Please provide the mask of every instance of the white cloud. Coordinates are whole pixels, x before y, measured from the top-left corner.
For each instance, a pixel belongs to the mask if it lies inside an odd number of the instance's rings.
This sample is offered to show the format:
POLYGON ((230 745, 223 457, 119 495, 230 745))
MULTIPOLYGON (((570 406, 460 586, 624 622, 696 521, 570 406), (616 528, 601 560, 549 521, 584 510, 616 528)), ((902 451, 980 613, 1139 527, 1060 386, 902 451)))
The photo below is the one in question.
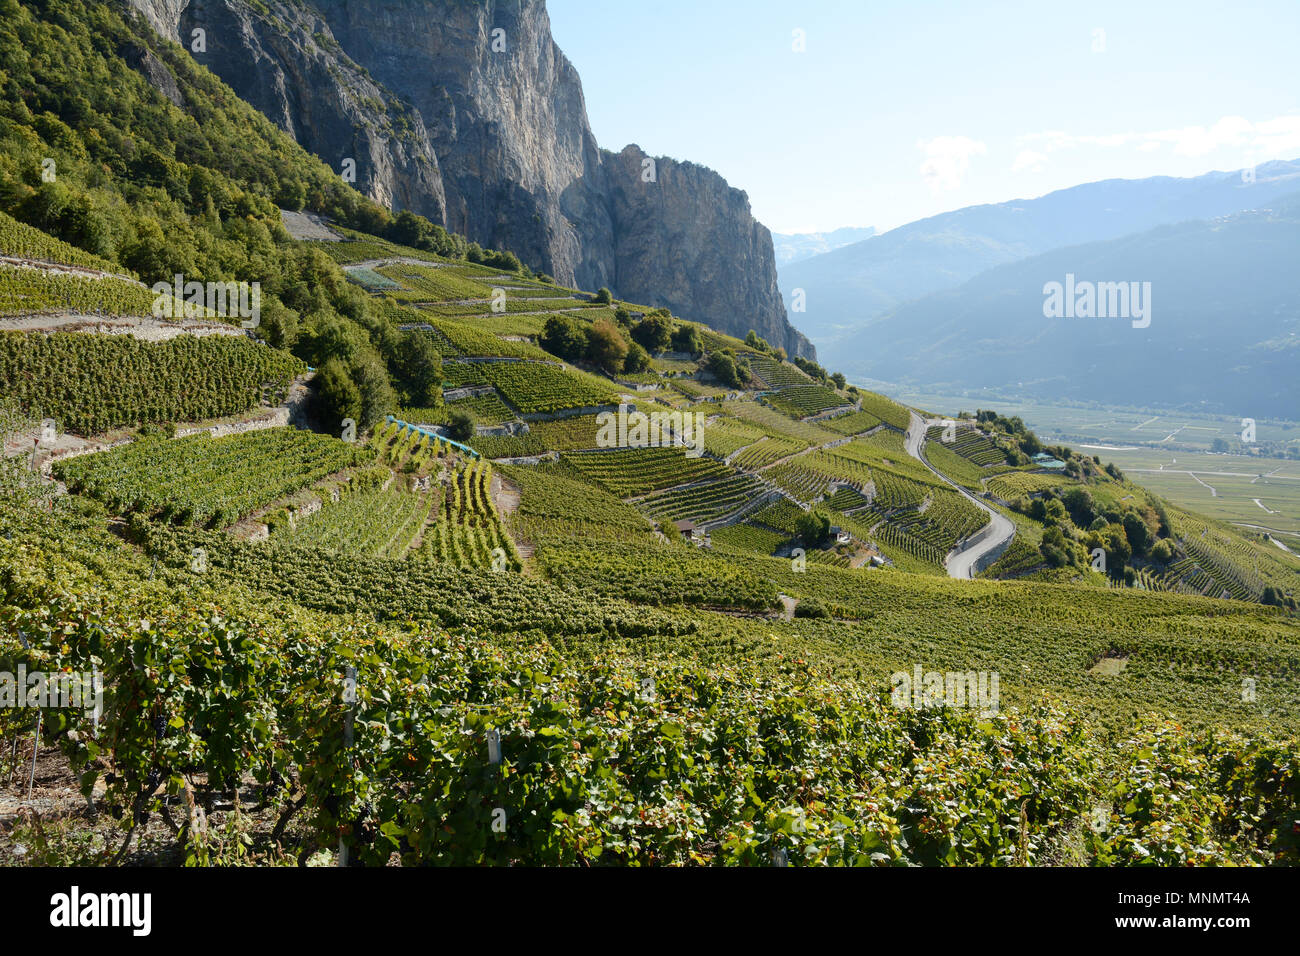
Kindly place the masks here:
POLYGON ((1011 171, 1015 173, 1026 171, 1034 173, 1041 172, 1049 159, 1045 154, 1034 150, 1022 150, 1016 157, 1013 163, 1011 171))
POLYGON ((925 152, 926 158, 920 168, 920 172, 934 193, 959 188, 969 167, 970 157, 987 153, 986 144, 963 136, 940 136, 928 141, 917 141, 917 147, 925 152))
MULTIPOLYGON (((1043 131, 1019 136, 1018 141, 1022 147, 1034 146, 1046 153, 1088 147, 1107 149, 1131 147, 1143 152, 1152 152, 1167 146, 1178 156, 1201 157, 1222 149, 1229 149, 1263 159, 1294 158, 1300 154, 1300 115, 1289 115, 1254 123, 1242 116, 1224 116, 1211 126, 1189 126, 1180 128, 1095 135, 1077 135, 1059 130, 1043 131)), ((1020 155, 1024 156, 1036 150, 1023 149, 1020 155)))
POLYGON ((1293 159, 1300 155, 1300 116, 1292 115, 1282 117, 1256 124, 1254 148, 1266 159, 1293 159))

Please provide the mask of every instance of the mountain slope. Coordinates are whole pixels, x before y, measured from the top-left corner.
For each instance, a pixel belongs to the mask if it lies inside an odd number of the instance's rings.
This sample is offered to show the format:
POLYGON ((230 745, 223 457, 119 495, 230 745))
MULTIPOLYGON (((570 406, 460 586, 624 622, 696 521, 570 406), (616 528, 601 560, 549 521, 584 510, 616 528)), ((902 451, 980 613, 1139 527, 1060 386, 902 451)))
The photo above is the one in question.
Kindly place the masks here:
POLYGON ((1190 179, 1161 177, 1139 180, 1106 180, 1054 192, 1040 198, 969 207, 911 223, 881 235, 781 269, 781 288, 788 298, 797 287, 806 292, 807 312, 796 317, 804 333, 824 347, 842 339, 848 360, 868 356, 849 334, 907 301, 956 286, 987 269, 1057 248, 1118 237, 1168 223, 1211 218, 1262 206, 1300 187, 1300 162, 1274 162, 1259 166, 1254 184, 1244 183, 1239 172, 1217 172, 1190 179))
POLYGON ((609 288, 624 299, 672 308, 682 315, 743 336, 750 328, 792 353, 813 357, 814 349, 789 323, 778 291, 770 236, 752 217, 746 195, 704 167, 657 157, 651 180, 641 151, 631 146, 635 160, 600 149, 588 125, 580 77, 552 39, 544 0, 478 4, 423 0, 397 4, 368 0, 128 0, 164 36, 178 41, 247 100, 336 170, 348 157, 356 161, 357 188, 381 202, 415 211, 487 247, 509 250, 566 285, 609 288), (206 50, 192 51, 195 29, 205 29, 206 50), (681 283, 685 272, 700 282, 681 283))
POLYGON ((1293 416, 1300 405, 1300 387, 1295 374, 1300 353, 1300 299, 1291 280, 1300 243, 1300 193, 1274 203, 1275 210, 1240 214, 1222 219, 1170 225, 1119 239, 1070 247, 991 269, 959 287, 901 306, 845 341, 846 372, 897 382, 974 388, 1019 385, 1027 395, 1157 405, 1195 405, 1247 417, 1293 416), (1046 318, 1044 285, 1072 276, 1079 282, 1150 282, 1151 325, 1137 329, 1127 318, 1046 318))

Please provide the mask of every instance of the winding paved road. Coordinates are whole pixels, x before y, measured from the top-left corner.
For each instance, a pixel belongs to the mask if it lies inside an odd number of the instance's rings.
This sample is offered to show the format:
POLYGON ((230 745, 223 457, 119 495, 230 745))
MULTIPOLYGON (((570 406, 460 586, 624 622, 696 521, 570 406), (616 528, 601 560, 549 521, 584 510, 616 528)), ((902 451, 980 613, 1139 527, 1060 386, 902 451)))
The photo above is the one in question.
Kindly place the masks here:
POLYGON ((943 419, 926 420, 912 411, 910 425, 905 437, 905 447, 909 454, 918 460, 935 475, 968 499, 972 503, 990 516, 993 527, 982 539, 951 555, 944 562, 950 578, 972 579, 976 562, 987 554, 1009 544, 1015 533, 1015 525, 1010 519, 995 510, 935 469, 924 456, 923 447, 928 426, 943 423, 943 419))

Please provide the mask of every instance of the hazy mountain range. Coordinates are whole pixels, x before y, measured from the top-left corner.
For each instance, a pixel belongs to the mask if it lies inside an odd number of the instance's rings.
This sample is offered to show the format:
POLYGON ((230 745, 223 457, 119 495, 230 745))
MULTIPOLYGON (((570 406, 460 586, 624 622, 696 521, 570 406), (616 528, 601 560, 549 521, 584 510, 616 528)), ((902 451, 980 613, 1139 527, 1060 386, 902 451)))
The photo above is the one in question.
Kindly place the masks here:
POLYGON ((875 227, 846 227, 827 232, 784 234, 772 233, 776 262, 778 267, 811 258, 868 238, 876 234, 875 227))
POLYGON ((1034 199, 971 207, 926 219, 782 268, 779 277, 787 302, 797 288, 805 291, 807 311, 791 318, 848 376, 927 386, 1021 388, 1026 395, 1075 397, 1143 404, 1203 403, 1232 412, 1241 404, 1258 406, 1257 413, 1298 417, 1295 339, 1300 308, 1294 280, 1300 248, 1296 194, 1300 189, 1300 162, 1272 162, 1259 167, 1252 183, 1239 172, 1217 172, 1190 179, 1113 180, 1083 185, 1034 199), (1068 274, 1083 282, 1151 282, 1154 320, 1144 330, 1114 319, 1047 319, 1043 312, 1045 283, 1065 281, 1068 274))

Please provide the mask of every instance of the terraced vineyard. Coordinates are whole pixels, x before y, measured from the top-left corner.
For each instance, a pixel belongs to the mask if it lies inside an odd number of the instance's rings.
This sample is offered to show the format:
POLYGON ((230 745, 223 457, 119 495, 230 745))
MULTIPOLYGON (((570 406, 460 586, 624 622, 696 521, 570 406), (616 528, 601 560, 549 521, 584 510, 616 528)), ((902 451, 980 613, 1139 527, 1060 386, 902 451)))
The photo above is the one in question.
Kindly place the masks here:
POLYGON ((126 270, 111 261, 91 254, 47 234, 0 211, 0 255, 91 269, 117 274, 127 274, 126 270))
POLYGON ((461 568, 487 570, 496 572, 517 571, 522 565, 513 543, 504 530, 490 492, 492 469, 486 461, 480 459, 451 473, 441 496, 441 506, 434 526, 426 530, 422 544, 414 556, 418 560, 426 560, 461 568))
POLYGON ((750 551, 765 555, 771 555, 789 539, 788 535, 773 531, 748 522, 744 522, 714 530, 711 535, 714 547, 728 547, 743 551, 750 551))
POLYGON ((814 384, 805 373, 790 363, 779 362, 770 357, 754 355, 748 361, 751 370, 759 376, 764 387, 774 389, 783 389, 791 387, 802 387, 814 384))
POLYGON ((1023 537, 1018 535, 999 559, 984 572, 987 577, 1001 579, 1011 579, 1038 569, 1044 565, 1044 559, 1037 545, 1025 541, 1023 537))
POLYGON ((864 491, 872 486, 874 473, 871 469, 824 451, 814 451, 765 470, 762 475, 780 487, 793 497, 807 505, 826 496, 832 484, 837 483, 855 486, 864 491))
POLYGON ((1239 600, 1259 601, 1266 587, 1273 587, 1283 593, 1289 593, 1300 584, 1300 560, 1287 561, 1279 552, 1275 554, 1268 545, 1247 540, 1239 533, 1183 511, 1171 509, 1179 542, 1188 559, 1172 567, 1162 579, 1167 586, 1216 597, 1225 594, 1239 600))
POLYGON ((717 558, 708 552, 688 546, 675 548, 652 542, 600 542, 584 547, 571 544, 559 545, 538 553, 538 567, 549 579, 577 589, 580 593, 618 599, 655 608, 702 606, 755 610, 775 609, 779 603, 773 583, 755 572, 717 558))
POLYGON ((689 633, 695 625, 638 606, 604 606, 526 575, 422 560, 413 555, 402 561, 344 556, 311 548, 233 543, 227 536, 153 526, 147 540, 149 555, 158 558, 168 578, 191 587, 200 584, 237 588, 329 614, 352 615, 363 614, 380 621, 424 620, 444 627, 481 629, 483 633, 518 634, 539 630, 556 637, 586 635, 636 638, 689 633), (191 555, 197 546, 207 554, 207 569, 201 579, 191 571, 191 555))
POLYGON ((995 495, 1005 500, 1011 500, 1020 496, 1036 494, 1049 489, 1059 487, 1071 483, 1071 479, 1063 475, 1054 475, 1030 473, 1011 473, 994 477, 986 483, 986 488, 995 495))
POLYGON ((562 454, 562 460, 583 476, 621 498, 632 497, 683 484, 718 480, 730 476, 730 472, 720 463, 704 457, 689 458, 684 450, 677 448, 629 448, 562 454))
POLYGON ((901 432, 906 430, 910 423, 910 413, 906 407, 878 393, 862 392, 858 396, 862 410, 870 413, 901 432))
POLYGON ((721 458, 727 458, 746 446, 752 445, 767 436, 761 429, 750 426, 730 417, 718 417, 706 422, 704 434, 706 452, 721 458))
POLYGON ((443 361, 443 388, 453 388, 479 385, 484 386, 490 384, 485 373, 485 363, 476 363, 456 361, 443 361))
POLYGON ((519 511, 510 520, 511 528, 528 540, 549 536, 588 540, 611 537, 620 541, 632 536, 646 536, 651 533, 650 523, 637 508, 622 501, 609 492, 562 473, 562 466, 541 465, 537 466, 506 466, 500 469, 503 476, 521 490, 519 511))
POLYGON ((741 475, 679 490, 670 490, 650 495, 640 501, 640 506, 654 518, 673 521, 687 519, 700 523, 721 519, 753 503, 756 499, 769 492, 767 486, 759 479, 749 475, 741 475))
POLYGON ((477 423, 492 425, 515 420, 516 416, 502 401, 495 392, 487 392, 448 402, 448 408, 464 410, 472 416, 477 423))
MULTIPOLYGON (((594 319, 598 310, 590 307, 583 302, 572 298, 511 297, 507 295, 504 301, 505 314, 513 313, 544 314, 571 310, 582 317, 594 319)), ((462 303, 429 301, 412 295, 413 300, 421 302, 421 307, 432 314, 451 318, 488 317, 498 314, 491 311, 490 288, 480 288, 480 294, 486 296, 480 301, 462 303)))
POLYGON ((14 315, 62 312, 151 316, 155 295, 148 290, 131 282, 108 278, 93 278, 75 274, 52 272, 38 269, 0 265, 0 315, 14 315))
POLYGON ((753 514, 752 520, 757 523, 793 536, 796 532, 797 521, 805 512, 788 499, 783 498, 753 514))
POLYGON ((298 521, 295 526, 283 539, 295 545, 367 557, 400 559, 421 533, 439 499, 439 495, 424 495, 403 490, 390 488, 370 490, 347 496, 337 503, 325 505, 320 512, 298 521))
POLYGON ((176 523, 223 527, 254 511, 338 471, 373 459, 373 450, 326 436, 287 428, 278 428, 214 438, 205 433, 177 440, 147 439, 107 451, 55 463, 55 473, 71 490, 99 499, 111 512, 138 515, 176 523))
POLYGON ((402 285, 393 279, 374 270, 367 268, 353 268, 348 270, 348 276, 350 280, 360 285, 368 291, 373 293, 397 290, 402 290, 402 285))
POLYGON ((834 408, 838 408, 849 404, 846 399, 826 387, 813 384, 787 386, 765 398, 769 404, 781 411, 798 418, 805 418, 834 408))
POLYGON ((529 362, 479 363, 478 373, 498 389, 511 404, 525 414, 550 412, 585 407, 595 407, 609 404, 617 400, 617 392, 611 385, 592 375, 548 365, 529 362))
POLYGON ((840 512, 848 512, 869 506, 870 500, 854 488, 848 487, 840 487, 826 498, 826 506, 840 512))
POLYGON ((856 435, 866 432, 883 424, 882 419, 872 412, 867 410, 862 410, 823 419, 818 422, 821 427, 842 435, 856 435))
MULTIPOLYGON (((376 272, 388 280, 397 289, 388 293, 396 300, 405 302, 424 301, 442 302, 447 300, 476 299, 488 300, 492 294, 491 288, 461 275, 446 267, 420 266, 403 263, 377 268, 376 272)), ((485 306, 481 311, 489 311, 485 306)))
POLYGON ((919 509, 890 516, 889 523, 910 536, 920 539, 945 554, 959 541, 963 540, 981 529, 989 520, 987 514, 967 502, 967 500, 954 492, 935 490, 930 493, 925 511, 919 509))
POLYGON ((766 405, 753 401, 738 401, 722 403, 721 409, 724 413, 761 430, 767 434, 774 436, 796 438, 812 444, 822 444, 843 437, 823 428, 818 424, 803 422, 789 417, 766 405))
MULTIPOLYGON (((463 325, 467 325, 480 332, 498 336, 518 336, 536 339, 542 332, 549 315, 541 314, 488 313, 462 317, 456 320, 444 319, 444 321, 456 321, 463 325)), ((421 310, 427 320, 430 314, 429 310, 421 310)))
POLYGON ((756 471, 785 458, 792 456, 806 449, 806 443, 796 439, 764 437, 739 451, 730 461, 733 466, 748 471, 756 471))
POLYGON ((405 427, 395 420, 376 428, 372 433, 369 445, 374 448, 380 461, 392 466, 404 474, 417 473, 422 474, 437 466, 442 466, 456 454, 452 446, 441 438, 423 433, 410 422, 405 427))
POLYGON ((38 333, 0 332, 0 392, 56 421, 59 428, 87 436, 125 425, 191 421, 235 415, 261 403, 281 400, 291 380, 306 371, 305 364, 288 353, 234 336, 179 337, 163 342, 143 342, 129 336, 102 336, 79 333, 38 333))
MULTIPOLYGON (((925 444, 926 459, 930 465, 958 484, 977 494, 984 490, 984 479, 999 473, 990 469, 985 469, 966 458, 959 455, 944 443, 930 441, 925 444)), ((1001 466, 1000 470, 1006 470, 1008 466, 1001 466)))
POLYGON ((451 344, 461 355, 473 357, 516 357, 548 362, 554 362, 555 358, 530 342, 502 338, 498 335, 475 326, 442 318, 431 317, 429 321, 451 344))
POLYGON ((304 244, 327 255, 341 266, 375 260, 410 258, 436 263, 444 263, 448 261, 428 251, 391 242, 375 236, 340 227, 334 228, 346 238, 342 241, 313 241, 304 244))
POLYGON ((967 426, 960 426, 955 429, 953 442, 943 442, 942 437, 946 429, 940 426, 931 426, 927 432, 927 441, 938 444, 942 443, 944 447, 980 466, 1001 464, 1005 462, 1005 455, 989 437, 977 429, 967 426))

